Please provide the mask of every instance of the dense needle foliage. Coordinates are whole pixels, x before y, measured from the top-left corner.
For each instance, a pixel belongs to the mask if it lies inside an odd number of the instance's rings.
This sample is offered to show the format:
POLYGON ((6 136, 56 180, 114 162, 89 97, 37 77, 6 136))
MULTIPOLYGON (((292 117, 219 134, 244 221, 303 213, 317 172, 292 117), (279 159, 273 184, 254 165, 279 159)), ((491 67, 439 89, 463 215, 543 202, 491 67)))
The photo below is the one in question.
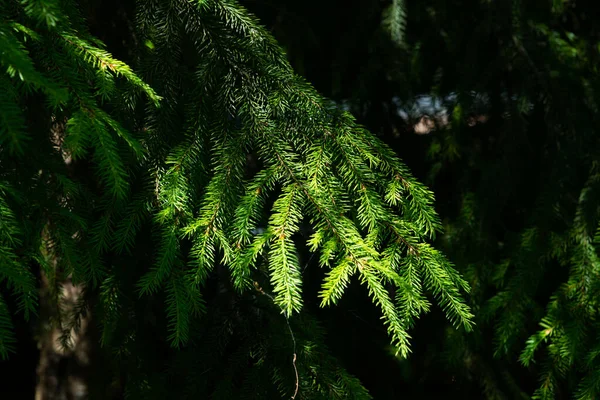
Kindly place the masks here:
MULTIPOLYGON (((411 351, 409 331, 417 317, 431 306, 426 294, 432 295, 455 325, 470 329, 472 315, 459 293, 469 288, 447 259, 428 243, 440 227, 431 192, 418 182, 389 148, 295 75, 275 41, 243 8, 231 1, 189 1, 140 2, 136 17, 136 63, 140 75, 114 57, 88 32, 75 2, 5 2, 2 8, 2 56, 4 98, 2 108, 2 280, 19 301, 12 311, 2 302, 0 352, 5 358, 12 349, 11 313, 36 313, 37 268, 53 286, 67 279, 86 288, 81 302, 67 315, 60 309, 55 315, 67 347, 69 334, 89 308, 100 329, 100 344, 113 356, 115 376, 125 376, 126 393, 136 398, 162 398, 169 385, 160 383, 165 360, 146 356, 144 348, 164 335, 173 347, 186 348, 166 360, 178 380, 181 370, 189 371, 183 386, 185 396, 212 393, 213 398, 251 397, 264 398, 276 387, 282 395, 300 398, 368 398, 368 393, 331 358, 320 343, 319 327, 303 314, 303 270, 320 266, 325 271, 318 297, 322 306, 337 304, 351 280, 358 280, 380 311, 393 345, 403 357, 411 351), (297 248, 301 242, 317 257, 319 263, 301 262, 297 248), (166 320, 152 325, 146 318, 166 320)), ((59 287, 50 288, 58 307, 59 287)))
MULTIPOLYGON (((433 0, 421 2, 356 2, 347 8, 342 19, 334 27, 310 22, 312 4, 289 7, 256 7, 262 19, 272 24, 275 35, 290 52, 290 58, 319 89, 348 105, 369 128, 380 133, 435 193, 445 232, 438 242, 472 286, 471 297, 477 329, 469 335, 451 329, 442 348, 429 330, 423 340, 428 349, 423 363, 412 363, 413 373, 428 375, 440 365, 455 378, 463 397, 482 396, 489 398, 592 399, 598 397, 597 331, 598 289, 598 164, 599 145, 597 133, 599 31, 591 16, 597 11, 593 1, 517 1, 505 2, 473 1, 451 2, 433 0), (426 136, 413 135, 412 125, 425 113, 443 126, 426 136), (303 43, 291 29, 326 39, 321 44, 303 43), (406 29, 400 37, 393 31, 399 25, 406 29), (324 59, 318 65, 314 61, 319 55, 324 59)), ((330 21, 340 10, 339 3, 323 9, 318 18, 330 21)), ((440 325, 432 322, 430 329, 438 329, 440 325)), ((437 382, 435 375, 425 380, 437 382)))
POLYGON ((234 398, 355 399, 431 396, 443 381, 460 398, 513 399, 593 399, 600 396, 600 341, 597 317, 600 294, 600 185, 598 124, 600 33, 590 18, 593 5, 585 1, 392 1, 298 2, 206 0, 97 1, 53 0, 0 0, 0 356, 11 364, 26 320, 38 331, 58 327, 64 348, 71 346, 72 332, 92 318, 95 372, 88 382, 89 398, 234 398), (64 287, 73 284, 84 291, 73 307, 65 307, 64 287), (414 135, 423 113, 439 126, 427 135, 414 135), (380 339, 391 345, 387 355, 380 339))

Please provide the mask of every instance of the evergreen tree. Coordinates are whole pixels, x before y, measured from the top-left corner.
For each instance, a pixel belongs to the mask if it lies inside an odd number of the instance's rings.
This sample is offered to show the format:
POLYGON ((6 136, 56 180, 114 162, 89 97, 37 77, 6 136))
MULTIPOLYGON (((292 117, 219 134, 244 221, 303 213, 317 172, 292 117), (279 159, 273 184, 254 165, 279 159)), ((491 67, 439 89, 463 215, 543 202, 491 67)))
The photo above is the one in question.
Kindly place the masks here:
MULTIPOLYGON (((598 92, 598 30, 589 16, 597 9, 592 2, 489 2, 476 0, 457 3, 433 0, 413 3, 388 2, 389 11, 383 12, 380 2, 369 2, 361 9, 351 6, 340 27, 319 26, 316 36, 336 38, 321 45, 345 48, 328 59, 334 74, 321 74, 322 63, 305 72, 307 76, 351 108, 374 131, 383 131, 384 137, 418 174, 432 186, 437 198, 445 233, 438 242, 461 270, 473 288, 469 299, 476 313, 477 330, 468 336, 450 330, 443 353, 432 355, 433 359, 448 366, 449 373, 460 379, 466 397, 473 394, 472 385, 479 380, 485 398, 567 398, 592 399, 598 396, 596 315, 598 252, 597 114, 598 92), (429 135, 418 137, 412 133, 410 117, 437 112, 422 105, 431 96, 439 102, 447 123, 429 135), (359 28, 346 42, 339 43, 339 32, 348 30, 351 23, 359 28), (327 80, 345 82, 329 90, 327 80), (346 55, 351 42, 355 50, 354 58, 346 55), (357 71, 364 72, 359 79, 353 79, 357 71), (405 27, 402 35, 397 34, 398 27, 405 27), (380 27, 381 15, 387 18, 380 27)), ((276 34, 292 52, 290 59, 304 58, 303 66, 318 52, 291 39, 286 20, 276 25, 276 34)), ((299 5, 286 11, 307 22, 310 12, 299 5)), ((340 5, 335 4, 319 18, 332 19, 340 5)), ((435 324, 431 329, 443 329, 443 325, 435 324)))
POLYGON ((95 370, 89 382, 90 398, 181 398, 193 397, 235 398, 426 398, 444 381, 447 397, 501 399, 595 399, 600 389, 597 326, 599 218, 597 112, 599 39, 591 2, 388 1, 292 2, 243 1, 268 28, 232 1, 103 1, 3 0, 0 9, 0 354, 13 363, 26 317, 37 327, 60 329, 63 345, 73 347, 73 332, 92 323, 91 339, 102 346, 92 359, 95 370), (433 238, 464 278, 430 244, 433 238), (74 304, 68 293, 73 284, 83 291, 74 304), (450 322, 438 317, 432 298, 445 310, 450 322), (384 354, 380 336, 393 343, 391 355, 384 354), (467 298, 475 317, 460 299, 468 286, 473 287, 467 298), (295 70, 336 102, 325 100, 295 70), (440 219, 433 210, 433 195, 419 181, 433 188, 440 219), (475 321, 474 331, 452 329, 451 323, 468 327, 475 321), (385 323, 380 335, 375 320, 381 315, 385 323), (398 153, 419 179, 412 177, 398 153), (413 321, 431 310, 419 324, 413 321))
MULTIPOLYGON (((157 0, 137 3, 129 62, 138 71, 112 56, 106 46, 90 33, 83 6, 75 1, 5 0, 0 4, 0 59, 3 96, 0 100, 0 278, 4 284, 0 304, 0 355, 6 358, 16 344, 11 321, 37 313, 37 291, 43 276, 49 283, 55 325, 64 331, 64 345, 85 314, 91 312, 102 348, 99 364, 107 365, 89 395, 106 399, 114 389, 132 398, 197 397, 228 398, 371 398, 366 390, 327 349, 315 314, 315 298, 322 307, 337 304, 352 281, 360 283, 378 309, 396 352, 405 357, 410 353, 410 331, 418 317, 430 309, 430 294, 455 326, 471 329, 472 316, 461 295, 469 288, 450 262, 429 243, 442 226, 433 208, 433 194, 415 178, 387 145, 355 122, 354 117, 320 95, 292 70, 285 56, 267 30, 238 3, 221 0, 157 0), (67 278, 84 289, 80 304, 67 310, 60 308, 61 284, 67 278)), ((392 23, 396 37, 402 30, 392 23)))

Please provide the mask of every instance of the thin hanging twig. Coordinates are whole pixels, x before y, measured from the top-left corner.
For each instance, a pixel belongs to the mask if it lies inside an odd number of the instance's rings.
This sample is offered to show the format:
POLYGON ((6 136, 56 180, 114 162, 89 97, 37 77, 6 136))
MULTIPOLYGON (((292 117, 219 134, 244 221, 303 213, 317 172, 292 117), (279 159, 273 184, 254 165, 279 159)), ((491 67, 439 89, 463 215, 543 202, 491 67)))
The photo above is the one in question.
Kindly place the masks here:
POLYGON ((296 398, 299 388, 299 377, 297 368, 296 363, 297 356, 296 351, 296 342, 295 337, 290 325, 288 317, 286 315, 286 321, 293 343, 293 358, 292 363, 295 373, 295 389, 294 393, 291 398, 291 400, 293 400, 296 398))
MULTIPOLYGON (((296 340, 287 315, 285 315, 286 323, 292 339, 293 345, 293 350, 292 365, 294 369, 295 375, 295 389, 293 395, 291 396, 291 400, 295 400, 299 390, 299 376, 296 364, 297 357, 296 348, 296 340)), ((269 294, 264 291, 257 282, 254 282, 255 289, 260 293, 270 298, 274 303, 274 298, 269 294)))

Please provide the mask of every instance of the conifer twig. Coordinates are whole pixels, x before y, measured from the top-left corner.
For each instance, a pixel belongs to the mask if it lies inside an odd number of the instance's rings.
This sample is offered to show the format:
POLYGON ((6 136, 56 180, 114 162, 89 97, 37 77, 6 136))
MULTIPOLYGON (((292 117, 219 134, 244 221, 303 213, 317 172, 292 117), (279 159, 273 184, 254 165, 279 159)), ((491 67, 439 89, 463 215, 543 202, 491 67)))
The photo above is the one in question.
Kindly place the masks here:
MULTIPOLYGON (((291 400, 295 400, 299 390, 299 376, 296 363, 297 357, 296 346, 296 341, 295 336, 291 327, 288 316, 284 314, 290 335, 292 339, 293 345, 293 352, 292 365, 294 369, 295 375, 295 389, 293 395, 291 396, 291 400)), ((270 294, 266 293, 258 283, 259 282, 254 282, 255 289, 260 293, 270 298, 274 304, 274 298, 270 294)))
POLYGON ((299 389, 299 377, 297 368, 296 363, 297 356, 296 351, 296 344, 295 337, 291 328, 288 317, 286 315, 286 320, 293 342, 293 358, 292 363, 295 373, 295 389, 294 393, 291 398, 291 400, 295 399, 299 389))

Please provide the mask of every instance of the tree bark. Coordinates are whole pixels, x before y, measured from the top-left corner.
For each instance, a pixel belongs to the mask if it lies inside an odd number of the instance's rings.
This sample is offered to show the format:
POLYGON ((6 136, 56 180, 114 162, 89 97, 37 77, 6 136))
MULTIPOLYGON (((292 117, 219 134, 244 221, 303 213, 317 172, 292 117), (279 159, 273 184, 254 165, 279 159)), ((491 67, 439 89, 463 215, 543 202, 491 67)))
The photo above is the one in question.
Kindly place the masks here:
POLYGON ((40 350, 40 357, 37 369, 38 381, 35 393, 35 400, 82 400, 87 398, 88 392, 87 382, 90 365, 91 343, 88 332, 90 325, 89 316, 81 317, 79 329, 69 327, 74 324, 63 317, 69 318, 82 295, 82 287, 74 285, 69 279, 61 284, 58 307, 64 316, 59 317, 51 295, 51 290, 48 278, 42 273, 42 291, 40 295, 42 329, 39 337, 38 346, 40 350))
MULTIPOLYGON (((54 254, 49 243, 48 235, 44 233, 42 239, 46 252, 47 261, 52 269, 52 277, 41 271, 40 305, 40 321, 38 341, 40 356, 37 372, 38 378, 35 393, 35 400, 82 400, 88 398, 88 383, 92 342, 90 332, 90 316, 89 311, 82 314, 76 314, 78 304, 83 300, 83 286, 74 284, 69 277, 61 280, 59 257, 54 254)), ((63 143, 66 121, 61 121, 52 116, 50 138, 55 148, 61 155, 65 164, 72 167, 72 158, 64 148, 63 143)), ((51 229, 50 220, 46 229, 51 229)))

